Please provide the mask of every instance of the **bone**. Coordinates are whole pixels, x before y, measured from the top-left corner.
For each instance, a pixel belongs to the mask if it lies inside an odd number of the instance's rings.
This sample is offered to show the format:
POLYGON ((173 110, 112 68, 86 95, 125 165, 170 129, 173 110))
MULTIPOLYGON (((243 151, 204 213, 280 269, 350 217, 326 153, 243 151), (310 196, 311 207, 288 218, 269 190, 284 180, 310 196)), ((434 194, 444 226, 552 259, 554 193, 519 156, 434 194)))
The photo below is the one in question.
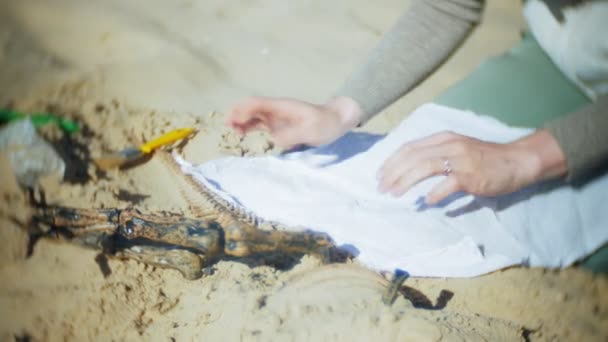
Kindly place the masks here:
POLYGON ((166 269, 173 269, 179 271, 185 279, 192 280, 200 278, 203 274, 202 270, 204 266, 204 257, 183 249, 177 249, 167 250, 166 248, 151 246, 136 246, 131 248, 125 249, 117 253, 117 257, 121 258, 137 260, 146 264, 166 269))

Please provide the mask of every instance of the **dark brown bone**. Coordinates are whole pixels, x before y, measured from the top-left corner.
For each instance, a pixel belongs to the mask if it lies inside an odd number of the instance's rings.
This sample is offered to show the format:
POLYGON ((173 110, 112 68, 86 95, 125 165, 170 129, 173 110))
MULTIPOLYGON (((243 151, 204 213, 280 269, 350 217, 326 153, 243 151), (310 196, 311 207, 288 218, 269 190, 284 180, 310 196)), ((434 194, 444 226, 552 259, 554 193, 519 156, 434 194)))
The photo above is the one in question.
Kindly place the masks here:
POLYGON ((178 270, 186 279, 190 280, 199 279, 202 275, 202 269, 204 265, 204 257, 183 249, 168 249, 160 247, 150 246, 135 246, 120 251, 116 254, 119 258, 130 259, 134 259, 146 264, 163 268, 170 268, 178 270))
POLYGON ((194 249, 210 257, 218 255, 223 252, 223 231, 217 222, 208 220, 198 220, 186 218, 182 216, 174 216, 166 217, 148 214, 144 215, 134 209, 124 209, 120 215, 118 233, 129 239, 138 238, 144 238, 153 241, 194 249))
MULTIPOLYGON (((40 209, 34 221, 51 226, 51 232, 70 232, 62 235, 74 242, 90 248, 101 249, 106 253, 121 258, 132 258, 151 265, 179 270, 187 279, 194 279, 201 276, 201 270, 206 260, 213 260, 224 255, 239 257, 270 253, 295 254, 315 254, 322 257, 334 247, 333 242, 327 234, 309 231, 294 232, 261 230, 245 222, 224 218, 221 225, 217 220, 192 219, 176 215, 168 215, 143 214, 135 209, 80 209, 60 207, 47 207, 40 209)), ((48 234, 48 236, 59 236, 59 234, 48 234)))
POLYGON ((120 209, 81 209, 62 207, 57 206, 55 207, 49 207, 41 208, 35 218, 40 222, 53 226, 68 229, 74 234, 83 234, 95 231, 112 231, 116 229, 121 211, 120 209))
POLYGON ((237 222, 233 222, 224 228, 226 241, 225 250, 226 254, 238 257, 242 257, 257 254, 270 253, 280 251, 289 254, 308 254, 306 253, 318 254, 326 248, 332 247, 333 243, 331 239, 327 234, 310 231, 293 232, 279 231, 266 231, 247 226, 241 225, 237 222))

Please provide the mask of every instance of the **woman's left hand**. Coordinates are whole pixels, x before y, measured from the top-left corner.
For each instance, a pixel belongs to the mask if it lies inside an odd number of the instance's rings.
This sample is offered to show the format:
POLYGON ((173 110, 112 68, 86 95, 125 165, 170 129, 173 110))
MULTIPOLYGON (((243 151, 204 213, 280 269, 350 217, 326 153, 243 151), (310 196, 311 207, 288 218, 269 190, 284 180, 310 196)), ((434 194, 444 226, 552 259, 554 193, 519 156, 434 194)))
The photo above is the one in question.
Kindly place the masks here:
POLYGON ((415 184, 429 177, 443 174, 448 176, 426 196, 426 203, 435 204, 455 192, 463 191, 474 195, 491 196, 513 192, 527 185, 543 179, 566 174, 567 168, 563 153, 554 138, 546 131, 541 130, 529 136, 508 144, 491 143, 449 132, 442 132, 417 141, 405 144, 387 160, 378 172, 379 188, 380 192, 389 192, 395 196, 401 196, 415 184))

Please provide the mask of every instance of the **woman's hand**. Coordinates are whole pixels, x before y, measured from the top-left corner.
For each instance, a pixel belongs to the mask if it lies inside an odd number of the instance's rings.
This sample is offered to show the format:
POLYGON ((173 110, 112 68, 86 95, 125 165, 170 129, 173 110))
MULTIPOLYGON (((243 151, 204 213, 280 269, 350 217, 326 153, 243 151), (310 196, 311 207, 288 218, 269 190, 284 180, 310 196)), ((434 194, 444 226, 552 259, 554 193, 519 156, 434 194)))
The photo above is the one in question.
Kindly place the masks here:
POLYGON ((563 152, 554 138, 547 131, 541 130, 529 136, 508 144, 491 143, 449 132, 444 132, 404 145, 386 161, 378 173, 380 192, 389 192, 396 196, 402 195, 415 184, 431 176, 444 174, 448 177, 436 186, 426 197, 427 204, 436 204, 454 192, 463 191, 474 195, 487 196, 506 194, 538 181, 558 176, 564 176, 567 172, 567 167, 563 152))
POLYGON ((264 130, 269 132, 274 143, 283 148, 289 148, 301 144, 317 146, 329 143, 341 136, 358 124, 362 117, 362 112, 355 100, 345 97, 338 97, 323 105, 316 105, 293 99, 260 97, 251 97, 241 102, 234 107, 229 114, 226 123, 242 135, 253 130, 264 130))

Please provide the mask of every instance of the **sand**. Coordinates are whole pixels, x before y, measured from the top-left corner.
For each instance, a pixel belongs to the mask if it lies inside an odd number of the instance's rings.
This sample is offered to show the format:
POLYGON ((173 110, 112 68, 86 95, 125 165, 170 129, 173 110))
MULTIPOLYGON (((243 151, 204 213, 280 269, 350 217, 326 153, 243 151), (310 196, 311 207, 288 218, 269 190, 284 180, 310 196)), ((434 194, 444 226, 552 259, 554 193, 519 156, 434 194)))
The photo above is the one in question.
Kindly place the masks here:
MULTIPOLYGON (((161 209, 188 213, 188 205, 175 188, 172 176, 155 157, 134 169, 101 173, 88 163, 91 157, 147 139, 175 127, 195 126, 201 131, 182 151, 186 158, 198 163, 223 155, 254 155, 275 151, 262 133, 239 138, 223 126, 223 114, 233 101, 250 94, 292 96, 311 101, 323 101, 342 81, 406 6, 406 1, 384 0, 375 2, 302 0, 294 3, 276 0, 242 1, 149 1, 5 0, 0 2, 0 104, 28 111, 51 110, 83 122, 85 130, 69 141, 54 128, 43 128, 43 136, 52 141, 68 164, 63 182, 49 176, 40 182, 49 203, 83 207, 125 207, 131 205, 150 211, 161 209)), ((24 227, 30 211, 22 190, 17 186, 5 156, 0 156, 0 341, 113 340, 173 341, 292 340, 606 340, 608 336, 608 279, 575 267, 560 271, 514 268, 471 279, 407 279, 402 294, 390 308, 379 299, 387 283, 385 275, 375 273, 355 263, 322 266, 316 258, 307 255, 287 270, 226 260, 216 263, 203 278, 188 282, 177 271, 158 269, 133 261, 109 260, 105 274, 96 261, 98 252, 57 241, 39 240, 28 258, 28 239, 24 227)), ((474 68, 485 56, 498 54, 517 41, 522 23, 518 5, 509 0, 491 0, 483 23, 457 54, 426 82, 374 120, 365 129, 382 132, 397 124, 411 109, 429 99, 474 68)))

